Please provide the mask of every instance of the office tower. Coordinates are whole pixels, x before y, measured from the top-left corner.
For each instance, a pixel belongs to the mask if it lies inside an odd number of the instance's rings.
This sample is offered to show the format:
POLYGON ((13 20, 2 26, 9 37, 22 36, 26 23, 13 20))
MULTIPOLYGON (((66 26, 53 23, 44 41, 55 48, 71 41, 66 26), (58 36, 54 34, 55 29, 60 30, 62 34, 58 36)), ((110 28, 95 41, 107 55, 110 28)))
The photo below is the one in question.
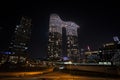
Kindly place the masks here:
POLYGON ((120 42, 118 36, 114 36, 113 38, 115 43, 118 44, 120 44, 120 42))
POLYGON ((52 14, 50 15, 49 30, 49 34, 48 49, 48 57, 53 59, 56 58, 60 58, 63 54, 67 54, 68 57, 71 58, 76 55, 78 54, 78 41, 77 36, 78 38, 77 32, 77 28, 78 30, 79 26, 73 22, 68 21, 70 22, 68 22, 62 21, 58 15, 56 14, 52 14), (66 35, 66 39, 65 41, 64 41, 63 40, 62 35, 63 37, 63 31, 61 30, 65 30, 66 33, 64 35, 66 35), (66 44, 65 45, 63 46, 63 42, 65 43, 65 42, 66 40, 66 44), (66 49, 66 50, 62 48, 64 47, 65 48, 64 46, 65 46, 66 46, 66 49), (66 52, 67 53, 62 53, 62 52, 66 52), (66 51, 62 51, 64 50, 66 51))
POLYGON ((17 59, 19 58, 20 59, 21 58, 21 61, 23 57, 18 57, 19 56, 26 56, 28 53, 29 55, 29 48, 30 44, 29 46, 30 41, 31 31, 31 19, 26 17, 22 17, 20 23, 20 24, 15 27, 14 36, 13 34, 12 40, 10 45, 10 49, 13 54, 18 55, 18 56, 15 56, 13 57, 12 55, 13 59, 14 57, 17 59))
POLYGON ((50 60, 54 60, 52 59, 56 60, 60 58, 61 57, 62 49, 62 28, 60 23, 59 22, 59 18, 60 20, 59 16, 55 15, 57 14, 53 14, 50 16, 49 29, 49 36, 48 49, 48 56, 50 60))
POLYGON ((74 61, 78 61, 77 60, 79 57, 78 52, 79 54, 78 45, 78 37, 77 30, 79 27, 79 26, 72 22, 68 22, 67 25, 66 29, 67 43, 67 56, 74 61))

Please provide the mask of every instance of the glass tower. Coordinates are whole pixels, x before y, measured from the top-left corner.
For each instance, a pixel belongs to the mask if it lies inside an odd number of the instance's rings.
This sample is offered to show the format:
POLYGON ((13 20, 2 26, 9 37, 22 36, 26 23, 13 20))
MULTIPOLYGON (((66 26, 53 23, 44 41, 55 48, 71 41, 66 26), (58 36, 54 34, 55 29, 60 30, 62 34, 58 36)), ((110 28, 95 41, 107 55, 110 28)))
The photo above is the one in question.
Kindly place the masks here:
POLYGON ((73 59, 73 56, 75 59, 75 55, 77 55, 79 51, 78 48, 78 41, 77 37, 78 39, 77 30, 79 27, 79 26, 73 22, 69 21, 68 22, 64 21, 63 22, 57 14, 52 14, 50 15, 49 30, 49 34, 48 49, 48 57, 52 59, 57 58, 59 59, 63 54, 67 54, 67 56, 71 59, 73 59), (62 38, 63 32, 62 30, 63 30, 64 27, 66 29, 66 33, 64 33, 66 36, 66 40, 64 41, 63 40, 62 38), (65 43, 65 41, 66 41, 66 45, 63 46, 62 42, 63 42, 65 43), (62 47, 66 46, 66 50, 62 48, 62 47), (66 52, 67 53, 62 53, 62 52, 66 52), (64 50, 66 51, 63 51, 64 50))
POLYGON ((61 52, 62 48, 62 29, 60 25, 58 20, 59 18, 60 17, 55 14, 53 14, 50 16, 49 29, 49 36, 48 49, 48 55, 49 59, 54 60, 56 60, 60 58, 61 56, 62 50, 61 52))

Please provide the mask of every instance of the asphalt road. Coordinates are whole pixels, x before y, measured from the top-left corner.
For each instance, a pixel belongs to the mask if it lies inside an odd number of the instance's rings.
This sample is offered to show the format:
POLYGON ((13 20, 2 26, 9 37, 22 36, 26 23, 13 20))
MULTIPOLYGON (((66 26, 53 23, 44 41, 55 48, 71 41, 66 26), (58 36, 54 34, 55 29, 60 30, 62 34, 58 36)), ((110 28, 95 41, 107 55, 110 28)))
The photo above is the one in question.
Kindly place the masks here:
POLYGON ((100 77, 96 76, 98 77, 93 76, 95 77, 91 76, 82 76, 78 75, 80 76, 72 75, 67 73, 57 72, 59 71, 55 72, 52 72, 40 75, 29 76, 15 77, 6 77, 0 78, 0 80, 120 80, 120 78, 116 78, 102 77, 100 77))

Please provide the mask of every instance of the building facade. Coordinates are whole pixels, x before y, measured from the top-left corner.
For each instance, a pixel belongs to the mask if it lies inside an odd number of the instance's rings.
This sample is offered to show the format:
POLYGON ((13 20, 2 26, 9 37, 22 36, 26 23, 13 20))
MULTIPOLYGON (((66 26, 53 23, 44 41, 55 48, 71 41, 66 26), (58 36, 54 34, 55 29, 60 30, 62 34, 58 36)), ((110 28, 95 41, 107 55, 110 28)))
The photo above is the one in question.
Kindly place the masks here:
POLYGON ((113 43, 108 43, 104 44, 101 50, 102 50, 101 55, 101 61, 110 62, 112 62, 113 65, 120 65, 120 44, 115 42, 111 42, 113 43))
POLYGON ((64 21, 63 22, 57 14, 52 14, 50 15, 49 30, 49 34, 48 49, 48 57, 51 58, 61 58, 63 54, 67 54, 67 57, 71 58, 74 57, 74 59, 76 54, 76 57, 79 51, 78 48, 78 39, 77 39, 78 37, 77 30, 79 27, 78 25, 73 22, 67 21, 69 22, 64 21), (62 40, 63 30, 62 32, 63 28, 66 29, 66 34, 65 32, 66 38, 66 40, 64 42, 66 41, 66 45, 65 44, 64 46, 66 46, 66 49, 67 50, 64 49, 63 48, 63 44, 62 45, 63 39, 62 40), (67 53, 62 53, 62 52, 66 52, 67 53), (62 51, 64 50, 66 51, 62 51))
POLYGON ((10 44, 10 47, 9 48, 12 53, 12 54, 9 58, 10 61, 14 60, 15 58, 16 62, 19 61, 24 62, 26 59, 26 57, 29 53, 30 40, 31 34, 31 19, 27 17, 22 17, 20 21, 20 24, 15 27, 14 36, 13 34, 12 40, 10 44))
POLYGON ((60 58, 62 51, 62 28, 59 23, 61 21, 58 21, 59 18, 60 17, 54 14, 50 16, 49 29, 49 36, 48 49, 48 55, 49 59, 53 59, 52 60, 54 59, 55 60, 60 58))

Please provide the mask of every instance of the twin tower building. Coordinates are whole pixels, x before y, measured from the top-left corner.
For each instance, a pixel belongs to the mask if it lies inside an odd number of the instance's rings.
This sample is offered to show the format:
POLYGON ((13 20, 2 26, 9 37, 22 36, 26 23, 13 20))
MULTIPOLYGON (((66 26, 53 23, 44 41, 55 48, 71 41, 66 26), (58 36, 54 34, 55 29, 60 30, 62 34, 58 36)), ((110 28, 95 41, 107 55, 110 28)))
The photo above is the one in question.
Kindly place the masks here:
POLYGON ((49 28, 49 33, 48 48, 48 58, 51 60, 57 60, 61 59, 61 57, 67 56, 69 59, 76 60, 79 56, 78 52, 79 54, 78 43, 78 30, 79 26, 73 22, 69 21, 62 21, 60 17, 56 14, 52 14, 50 15, 49 28))

